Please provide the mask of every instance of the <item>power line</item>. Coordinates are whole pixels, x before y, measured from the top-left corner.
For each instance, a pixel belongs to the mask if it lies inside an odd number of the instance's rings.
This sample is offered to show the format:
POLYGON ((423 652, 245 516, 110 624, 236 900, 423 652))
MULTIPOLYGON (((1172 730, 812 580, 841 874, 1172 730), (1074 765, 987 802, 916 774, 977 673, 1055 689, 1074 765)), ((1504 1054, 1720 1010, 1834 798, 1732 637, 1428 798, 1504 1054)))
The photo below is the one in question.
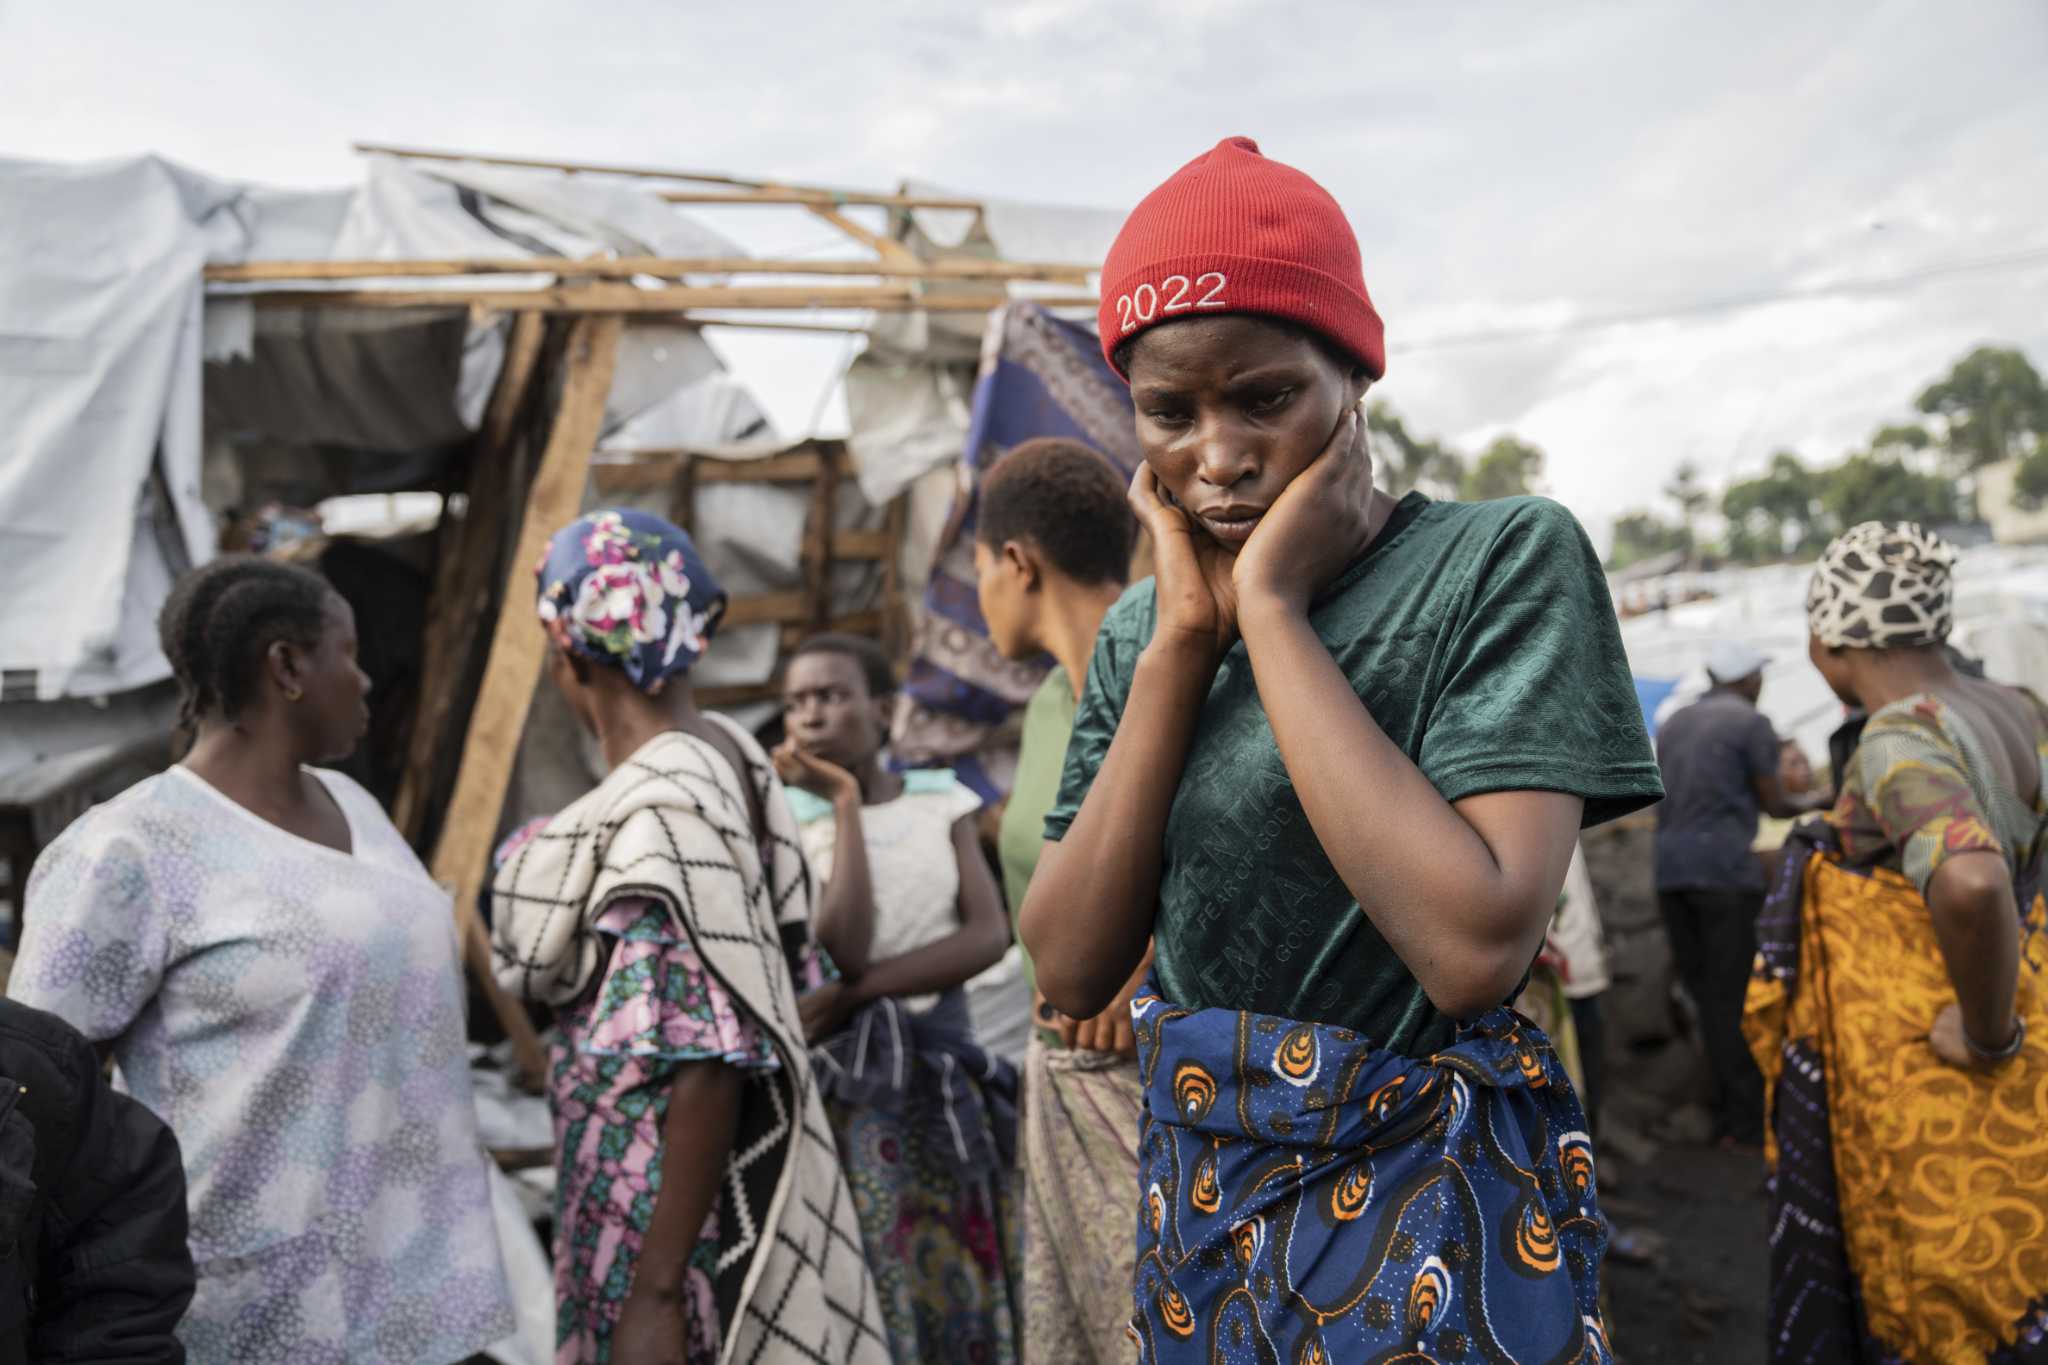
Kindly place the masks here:
POLYGON ((1658 321, 1682 319, 1743 310, 1780 302, 1886 293, 1906 289, 1940 278, 2048 263, 2048 247, 2039 247, 2003 255, 1935 265, 1897 275, 1730 296, 1672 307, 1593 316, 1547 326, 1444 335, 1397 343, 1391 348, 1401 354, 1503 344, 1658 321))

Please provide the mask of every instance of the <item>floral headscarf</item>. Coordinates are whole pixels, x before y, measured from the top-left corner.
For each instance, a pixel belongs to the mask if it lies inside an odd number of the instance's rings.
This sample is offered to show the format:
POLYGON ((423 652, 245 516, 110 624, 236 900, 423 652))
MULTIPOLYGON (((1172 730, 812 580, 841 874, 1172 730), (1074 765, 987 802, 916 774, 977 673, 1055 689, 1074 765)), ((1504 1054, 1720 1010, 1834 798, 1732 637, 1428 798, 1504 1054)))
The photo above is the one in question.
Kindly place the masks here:
POLYGON ((538 617, 557 644, 590 659, 617 667, 644 693, 656 695, 670 678, 686 674, 703 653, 726 606, 727 596, 701 561, 687 533, 658 516, 622 508, 589 514, 554 534, 539 568, 538 617))

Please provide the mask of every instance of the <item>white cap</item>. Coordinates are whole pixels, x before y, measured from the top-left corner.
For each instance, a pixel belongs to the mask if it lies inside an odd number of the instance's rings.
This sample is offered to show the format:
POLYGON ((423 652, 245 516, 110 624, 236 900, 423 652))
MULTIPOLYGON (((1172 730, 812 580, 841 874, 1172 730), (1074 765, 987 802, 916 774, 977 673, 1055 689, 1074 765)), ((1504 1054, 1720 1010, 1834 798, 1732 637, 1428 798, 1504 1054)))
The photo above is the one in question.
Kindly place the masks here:
POLYGON ((1740 681, 1760 672, 1770 662, 1768 657, 1745 643, 1724 639, 1715 642, 1709 650, 1706 667, 1711 678, 1717 683, 1726 684, 1740 681))

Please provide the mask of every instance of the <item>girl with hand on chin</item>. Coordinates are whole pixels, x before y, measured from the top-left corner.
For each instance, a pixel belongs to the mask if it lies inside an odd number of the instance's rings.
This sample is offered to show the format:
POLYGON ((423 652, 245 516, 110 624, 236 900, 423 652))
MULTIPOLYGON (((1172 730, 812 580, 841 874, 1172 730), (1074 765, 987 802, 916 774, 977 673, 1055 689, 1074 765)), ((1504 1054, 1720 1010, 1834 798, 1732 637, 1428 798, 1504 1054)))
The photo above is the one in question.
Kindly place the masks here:
POLYGON ((895 683, 887 657, 871 639, 825 634, 806 641, 790 656, 783 685, 787 740, 775 752, 821 893, 816 920, 818 937, 845 979, 805 997, 805 1015, 834 1136, 838 1140, 897 1365, 1014 1361, 1017 1357, 1016 1234, 1009 1189, 1015 1142, 1016 1072, 978 1045, 962 988, 1008 949, 1009 925, 975 826, 980 800, 948 771, 888 772, 881 759, 895 683))
POLYGON ((1584 1114, 1542 1033, 1506 1009, 1540 949, 1580 828, 1657 800, 1660 786, 1598 559, 1570 513, 1539 498, 1459 505, 1377 492, 1359 400, 1385 367, 1381 323, 1366 294, 1355 236, 1327 192, 1238 137, 1187 164, 1134 210, 1106 260, 1100 324, 1106 356, 1131 385, 1143 464, 1129 496, 1153 543, 1157 577, 1131 588, 1104 619, 1021 927, 1044 996, 1067 1015, 1090 1018, 1114 997, 1152 944, 1154 969, 1133 1004, 1144 1092, 1134 1324, 1147 1361, 1210 1360, 1213 1350, 1286 1361, 1354 1361, 1397 1347, 1451 1357, 1607 1360, 1597 1301, 1602 1241, 1584 1114))

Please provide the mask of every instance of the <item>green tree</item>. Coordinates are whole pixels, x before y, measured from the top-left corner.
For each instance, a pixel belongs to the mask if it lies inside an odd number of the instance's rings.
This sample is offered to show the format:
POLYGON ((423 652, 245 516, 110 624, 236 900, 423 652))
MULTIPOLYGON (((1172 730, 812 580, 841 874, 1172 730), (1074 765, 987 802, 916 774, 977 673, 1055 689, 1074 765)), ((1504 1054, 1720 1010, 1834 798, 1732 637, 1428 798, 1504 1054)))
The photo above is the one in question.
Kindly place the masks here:
POLYGON ((1531 493, 1543 470, 1544 456, 1540 449, 1511 435, 1503 435, 1490 444, 1478 457, 1464 480, 1463 495, 1467 500, 1482 501, 1531 493))
POLYGON ((1721 510, 1727 522, 1727 552, 1731 558, 1748 562, 1775 560, 1789 553, 1806 553, 1825 540, 1820 501, 1820 480, 1792 451, 1775 452, 1764 475, 1732 484, 1722 495, 1721 510))
POLYGON ((1915 404, 1921 413, 1940 419, 1943 448, 1964 473, 2001 460, 2025 457, 2048 438, 2048 389, 2021 351, 1986 346, 1978 348, 1954 364, 1948 376, 1925 389, 1915 404))
POLYGON ((1838 531, 1868 520, 1938 523, 1957 519, 1960 510, 1958 492, 1952 480, 1941 475, 1918 473, 1897 460, 1860 451, 1821 475, 1820 501, 1832 529, 1838 531))
POLYGON ((1368 406, 1367 421, 1376 466, 1381 472, 1381 484, 1396 497, 1417 489, 1435 497, 1456 498, 1466 475, 1460 454, 1433 438, 1419 438, 1408 431, 1400 417, 1383 401, 1375 401, 1368 406))
POLYGON ((1690 550, 1697 544, 1696 532, 1698 517, 1711 502, 1711 495, 1702 482, 1698 467, 1692 460, 1684 460, 1677 468, 1670 483, 1664 489, 1664 494, 1679 508, 1679 526, 1684 535, 1684 547, 1690 550))
POLYGON ((1872 435, 1870 442, 1871 452, 1882 457, 1902 460, 1913 454, 1929 449, 1934 440, 1924 426, 1917 424, 1887 424, 1872 435))
POLYGON ((2048 439, 2039 443, 2033 452, 2022 458, 2015 472, 2014 502, 2032 509, 2048 498, 2048 439))
POLYGON ((1639 510, 1618 516, 1613 527, 1613 540, 1607 567, 1618 572, 1635 563, 1677 550, 1689 550, 1690 543, 1684 528, 1666 520, 1651 510, 1639 510))

